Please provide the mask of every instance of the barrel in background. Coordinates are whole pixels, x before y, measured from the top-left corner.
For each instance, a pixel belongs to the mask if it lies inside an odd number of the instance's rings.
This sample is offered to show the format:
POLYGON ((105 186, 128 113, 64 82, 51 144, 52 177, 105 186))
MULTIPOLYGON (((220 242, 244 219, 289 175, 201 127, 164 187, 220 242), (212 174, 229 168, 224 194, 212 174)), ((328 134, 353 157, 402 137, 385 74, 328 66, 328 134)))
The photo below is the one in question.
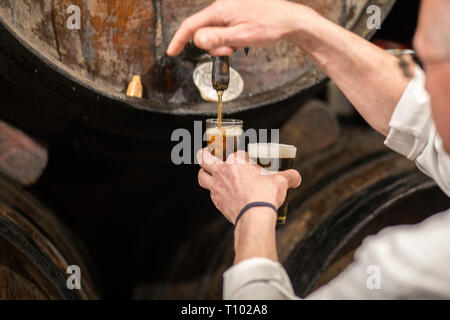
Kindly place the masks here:
POLYGON ((0 175, 0 299, 28 300, 53 300, 68 299, 72 300, 87 299, 96 299, 98 296, 90 275, 91 270, 85 262, 80 245, 75 239, 70 232, 52 213, 15 183, 0 175), (81 269, 81 289, 70 290, 67 284, 67 279, 71 276, 67 272, 67 266, 76 265, 81 269))

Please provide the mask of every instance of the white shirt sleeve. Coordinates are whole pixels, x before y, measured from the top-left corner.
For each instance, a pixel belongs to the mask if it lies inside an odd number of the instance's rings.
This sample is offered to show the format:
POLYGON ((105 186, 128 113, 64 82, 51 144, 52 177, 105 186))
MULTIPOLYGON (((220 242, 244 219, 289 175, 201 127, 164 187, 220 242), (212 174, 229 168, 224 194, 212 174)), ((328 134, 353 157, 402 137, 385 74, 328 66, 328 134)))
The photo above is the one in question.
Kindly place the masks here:
POLYGON ((391 129, 385 141, 385 145, 412 160, 422 172, 431 177, 446 194, 450 197, 450 157, 443 148, 442 140, 437 131, 432 117, 430 103, 430 98, 425 89, 425 76, 422 70, 418 68, 414 78, 408 86, 395 109, 389 124, 391 129))
POLYGON ((366 238, 356 252, 354 262, 350 265, 337 277, 328 284, 309 295, 306 299, 450 299, 450 252, 448 245, 450 238, 450 210, 432 216, 420 224, 391 227, 386 228, 377 234, 366 238))
MULTIPOLYGON (((366 238, 361 246, 355 253, 354 262, 350 265, 337 277, 327 285, 322 287, 305 298, 314 300, 333 299, 450 299, 450 251, 448 247, 450 240, 450 211, 438 214, 434 215, 418 225, 399 226, 386 228, 376 235, 366 238)), ((223 299, 228 300, 263 300, 300 299, 294 292, 288 276, 281 264, 264 258, 252 258, 241 262, 230 268, 224 274, 224 286, 223 299)))
MULTIPOLYGON (((313 292, 307 299, 428 299, 450 299, 450 250, 448 246, 450 242, 450 211, 435 215, 418 225, 386 228, 376 235, 366 238, 361 246, 355 253, 355 260, 342 273, 327 285, 313 292)), ((443 148, 441 139, 436 130, 431 113, 430 99, 424 87, 424 73, 418 69, 414 78, 408 86, 395 109, 390 124, 391 129, 385 141, 387 146, 413 160, 421 171, 433 178, 443 191, 450 196, 450 157, 443 148)), ((299 299, 294 292, 288 276, 281 264, 264 258, 254 258, 243 261, 224 272, 224 299, 299 299)))
POLYGON ((243 261, 229 268, 223 275, 224 280, 223 297, 226 300, 275 300, 298 299, 295 295, 289 278, 284 268, 280 263, 264 258, 252 258, 243 261))
MULTIPOLYGON (((450 299, 450 250, 448 246, 450 242, 450 210, 431 217, 417 225, 386 228, 376 235, 367 238, 355 253, 355 260, 342 274, 325 286, 310 295, 307 299, 450 299)), ((406 89, 395 109, 389 124, 391 129, 385 141, 385 145, 412 160, 422 172, 431 177, 446 194, 450 196, 450 157, 443 148, 442 141, 436 130, 431 111, 430 98, 425 89, 425 76, 422 70, 417 68, 415 76, 406 89)))

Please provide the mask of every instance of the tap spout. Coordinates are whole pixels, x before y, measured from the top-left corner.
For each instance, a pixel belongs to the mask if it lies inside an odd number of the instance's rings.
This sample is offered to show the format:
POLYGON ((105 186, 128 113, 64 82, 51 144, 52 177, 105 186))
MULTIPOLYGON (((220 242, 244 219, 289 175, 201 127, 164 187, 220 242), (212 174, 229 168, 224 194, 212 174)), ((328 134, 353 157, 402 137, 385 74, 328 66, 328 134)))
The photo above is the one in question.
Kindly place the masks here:
POLYGON ((213 88, 217 91, 225 91, 228 87, 230 79, 230 75, 229 58, 228 56, 220 56, 216 57, 213 57, 212 76, 212 82, 213 88))

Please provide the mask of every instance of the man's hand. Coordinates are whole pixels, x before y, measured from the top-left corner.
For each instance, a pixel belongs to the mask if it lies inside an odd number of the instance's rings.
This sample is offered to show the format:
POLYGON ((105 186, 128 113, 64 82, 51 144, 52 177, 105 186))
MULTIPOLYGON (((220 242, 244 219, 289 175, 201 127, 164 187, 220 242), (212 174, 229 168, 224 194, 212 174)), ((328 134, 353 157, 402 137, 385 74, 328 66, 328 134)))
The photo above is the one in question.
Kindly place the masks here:
POLYGON ((197 46, 208 51, 213 55, 231 55, 234 49, 250 46, 264 45, 284 37, 288 38, 311 58, 315 64, 335 82, 358 111, 373 128, 386 136, 390 129, 389 124, 393 111, 409 82, 398 67, 398 59, 346 29, 330 21, 309 7, 283 0, 218 0, 208 7, 186 19, 179 28, 168 47, 167 54, 173 56, 179 54, 187 42, 192 38, 197 46))
POLYGON ((174 56, 180 53, 188 41, 192 39, 197 47, 208 51, 215 56, 232 55, 234 50, 249 46, 260 46, 278 40, 295 32, 299 23, 306 14, 315 12, 308 7, 283 0, 217 0, 208 7, 186 19, 174 36, 167 50, 167 55, 174 56))
POLYGON ((198 178, 200 186, 206 189, 210 190, 212 200, 215 205, 230 222, 234 224, 237 215, 244 206, 252 202, 262 201, 272 203, 278 208, 282 205, 288 189, 298 187, 301 181, 301 177, 299 173, 293 169, 275 173, 267 171, 254 164, 249 163, 247 152, 239 151, 234 154, 230 155, 225 163, 211 154, 205 149, 201 149, 197 155, 198 161, 202 168, 199 173, 198 178))

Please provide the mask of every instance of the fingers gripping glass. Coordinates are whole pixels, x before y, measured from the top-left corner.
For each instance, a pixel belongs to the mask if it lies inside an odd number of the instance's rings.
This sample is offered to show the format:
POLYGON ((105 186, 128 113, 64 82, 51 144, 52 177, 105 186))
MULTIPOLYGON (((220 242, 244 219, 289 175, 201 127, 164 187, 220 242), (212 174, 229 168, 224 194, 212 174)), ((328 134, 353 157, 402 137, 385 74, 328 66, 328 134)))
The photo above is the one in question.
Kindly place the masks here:
MULTIPOLYGON (((296 156, 297 150, 296 146, 282 144, 268 143, 255 143, 253 144, 248 144, 248 152, 250 159, 254 161, 257 165, 270 171, 282 171, 294 168, 294 164, 296 156)), ((289 190, 286 195, 286 198, 281 206, 278 210, 278 224, 285 224, 288 210, 288 202, 289 190)))
POLYGON ((210 152, 218 158, 225 161, 229 155, 239 150, 243 132, 243 121, 234 119, 222 119, 220 127, 217 119, 206 119, 206 133, 207 147, 210 152))

